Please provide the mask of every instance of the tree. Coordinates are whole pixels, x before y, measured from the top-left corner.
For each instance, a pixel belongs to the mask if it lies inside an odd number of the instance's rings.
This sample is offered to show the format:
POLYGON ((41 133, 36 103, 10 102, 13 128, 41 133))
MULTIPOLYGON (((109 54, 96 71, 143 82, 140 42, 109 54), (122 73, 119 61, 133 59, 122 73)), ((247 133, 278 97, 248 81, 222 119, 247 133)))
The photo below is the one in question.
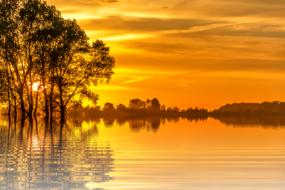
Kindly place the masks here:
POLYGON ((61 115, 61 119, 64 119, 65 112, 70 103, 72 105, 77 102, 78 99, 72 99, 77 95, 81 96, 79 99, 85 98, 89 98, 94 101, 98 97, 87 86, 91 84, 96 84, 102 80, 107 79, 107 82, 113 73, 112 69, 113 69, 115 61, 113 57, 109 55, 109 48, 105 46, 103 42, 98 40, 89 47, 86 42, 86 38, 85 34, 74 21, 74 23, 66 22, 67 28, 66 28, 68 36, 63 37, 63 43, 67 43, 64 48, 62 55, 61 56, 65 58, 57 64, 55 68, 55 79, 58 90, 59 104, 60 111, 61 115))
MULTIPOLYGON (((0 65, 8 71, 6 75, 8 82, 9 90, 14 96, 17 95, 16 101, 20 104, 22 116, 25 117, 26 113, 30 118, 36 110, 38 98, 34 99, 34 95, 38 96, 38 91, 33 89, 34 83, 43 82, 41 79, 42 73, 48 73, 45 71, 39 70, 39 64, 44 62, 45 65, 50 64, 47 54, 43 54, 43 52, 47 52, 51 49, 48 38, 55 43, 55 37, 50 34, 54 32, 53 27, 54 20, 60 19, 60 13, 52 6, 48 6, 44 1, 38 0, 32 0, 28 1, 20 0, 8 0, 4 1, 1 1, 0 12, 1 16, 0 23, 0 28, 1 39, 0 46, 1 58, 4 64, 0 65)), ((46 92, 46 87, 44 84, 44 92, 46 92)))
MULTIPOLYGON (((9 92, 8 89, 8 84, 7 79, 6 72, 2 67, 0 70, 0 91, 1 103, 5 103, 9 101, 9 97, 7 93, 9 92)), ((11 106, 10 108, 11 105, 9 103, 8 108, 8 112, 12 111, 11 110, 11 106)))
POLYGON ((154 112, 160 112, 161 106, 159 100, 157 98, 154 98, 150 100, 149 98, 146 102, 146 108, 151 111, 154 112))
POLYGON ((97 84, 104 81, 109 81, 113 73, 113 68, 116 60, 109 53, 109 48, 101 41, 97 40, 91 46, 85 33, 80 27, 75 20, 70 20, 64 19, 54 6, 50 6, 44 0, 0 0, 0 65, 1 75, 4 77, 2 83, 6 85, 3 89, 8 96, 7 100, 10 107, 12 99, 15 99, 15 105, 21 108, 22 117, 29 116, 30 118, 38 112, 38 105, 43 109, 47 117, 53 118, 52 115, 55 110, 60 111, 62 120, 64 120, 67 109, 81 102, 83 98, 88 98, 95 102, 98 98, 97 94, 90 88, 90 84, 97 84))
POLYGON ((146 104, 143 100, 137 99, 133 99, 129 101, 129 108, 135 110, 141 110, 145 109, 146 105, 146 104))
POLYGON ((38 7, 34 12, 38 13, 37 14, 37 23, 38 27, 36 31, 33 33, 32 38, 33 42, 35 43, 37 48, 35 52, 36 59, 35 64, 35 68, 38 75, 38 79, 42 88, 43 94, 42 100, 45 113, 47 119, 50 115, 52 121, 52 115, 55 104, 53 100, 54 96, 54 88, 55 84, 54 77, 55 64, 58 59, 56 56, 56 52, 60 49, 57 48, 60 46, 59 39, 61 38, 62 32, 61 24, 64 20, 61 16, 59 10, 58 12, 54 6, 48 6, 45 2, 39 1, 31 1, 31 6, 38 7))
POLYGON ((115 108, 113 104, 111 103, 106 103, 104 106, 103 111, 107 113, 110 113, 115 112, 115 108))
POLYGON ((125 112, 129 109, 125 106, 126 105, 121 104, 117 105, 116 111, 119 112, 125 112))
MULTIPOLYGON (((16 97, 16 93, 21 102, 21 108, 23 113, 25 113, 25 105, 23 100, 23 96, 24 84, 23 79, 26 77, 21 77, 20 74, 21 70, 25 70, 24 64, 19 65, 20 60, 19 59, 22 55, 19 50, 21 48, 18 42, 19 42, 18 33, 16 32, 18 28, 16 20, 17 20, 17 8, 20 1, 5 0, 7 1, 0 1, 0 60, 2 75, 2 87, 6 87, 5 89, 6 93, 2 93, 2 97, 7 94, 8 108, 8 112, 10 116, 11 102, 11 93, 16 97), (22 67, 20 71, 20 66, 22 67), (5 86, 4 82, 5 80, 5 86)), ((23 63, 23 60, 20 62, 23 63)))

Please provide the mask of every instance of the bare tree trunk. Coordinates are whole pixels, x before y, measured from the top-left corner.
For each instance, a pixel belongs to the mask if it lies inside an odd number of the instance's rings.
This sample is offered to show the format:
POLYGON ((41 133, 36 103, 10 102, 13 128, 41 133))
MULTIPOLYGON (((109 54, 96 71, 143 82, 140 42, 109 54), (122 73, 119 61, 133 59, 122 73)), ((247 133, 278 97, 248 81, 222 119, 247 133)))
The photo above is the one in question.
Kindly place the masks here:
POLYGON ((11 106, 12 108, 11 102, 11 98, 10 89, 10 85, 8 88, 8 116, 10 119, 11 115, 11 106))
POLYGON ((60 109, 60 120, 61 126, 63 126, 66 120, 66 110, 65 106, 61 106, 60 109))
POLYGON ((32 88, 33 83, 31 75, 31 74, 30 72, 29 77, 30 84, 28 89, 29 89, 28 95, 29 97, 29 108, 28 115, 30 119, 33 117, 34 106, 33 93, 33 86, 32 88))
POLYGON ((15 123, 17 120, 17 110, 18 112, 17 107, 17 101, 16 96, 12 97, 14 98, 14 117, 15 123))
POLYGON ((66 108, 65 103, 63 98, 63 94, 62 85, 60 84, 58 84, 59 91, 60 105, 60 121, 62 125, 64 124, 66 115, 66 108))
POLYGON ((54 88, 54 84, 52 81, 51 84, 50 96, 49 101, 49 107, 50 111, 49 109, 50 115, 50 124, 52 124, 53 120, 53 108, 54 110, 53 106, 54 101, 53 103, 54 100, 53 99, 54 88))
MULTIPOLYGON (((46 124, 49 120, 49 102, 48 95, 46 87, 46 75, 45 62, 44 53, 41 58, 42 59, 41 74, 41 78, 43 87, 44 101, 44 106, 45 118, 46 124)), ((52 82, 52 80, 49 81, 52 82)))
POLYGON ((23 91, 22 87, 21 87, 19 95, 20 103, 21 110, 21 114, 22 120, 25 120, 26 114, 25 101, 24 103, 23 91))
POLYGON ((43 79, 42 83, 43 81, 43 85, 44 91, 43 89, 44 97, 44 105, 45 119, 47 123, 49 119, 49 104, 47 92, 45 85, 45 81, 44 80, 46 79, 43 79))
POLYGON ((36 96, 35 105, 34 114, 33 114, 36 120, 38 107, 38 101, 39 93, 37 90, 36 96))
POLYGON ((7 96, 8 94, 8 116, 10 119, 11 113, 11 84, 10 77, 8 69, 8 65, 6 62, 6 69, 7 67, 6 71, 6 75, 8 83, 7 96))

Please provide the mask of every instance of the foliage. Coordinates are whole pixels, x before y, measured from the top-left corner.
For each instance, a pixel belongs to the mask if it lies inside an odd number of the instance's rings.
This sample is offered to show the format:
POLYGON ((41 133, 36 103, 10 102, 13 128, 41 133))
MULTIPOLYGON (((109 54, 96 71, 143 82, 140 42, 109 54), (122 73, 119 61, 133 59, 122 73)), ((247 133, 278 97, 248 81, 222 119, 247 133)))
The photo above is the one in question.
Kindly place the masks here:
POLYGON ((139 110, 145 109, 146 106, 144 101, 139 99, 132 99, 131 101, 130 99, 129 106, 130 109, 139 110))
POLYGON ((113 73, 113 69, 115 61, 113 57, 109 55, 109 49, 103 42, 98 40, 90 45, 88 42, 88 37, 75 20, 70 20, 64 19, 54 6, 50 6, 44 0, 0 0, 0 72, 1 76, 0 87, 0 94, 2 99, 8 94, 7 101, 9 105, 14 97, 16 107, 20 108, 23 116, 31 116, 38 113, 38 107, 45 112, 46 116, 52 118, 53 112, 57 110, 61 113, 63 120, 67 109, 77 104, 80 104, 83 98, 87 98, 92 99, 95 103, 98 98, 96 94, 87 87, 91 84, 96 84, 105 80, 109 81, 113 73))

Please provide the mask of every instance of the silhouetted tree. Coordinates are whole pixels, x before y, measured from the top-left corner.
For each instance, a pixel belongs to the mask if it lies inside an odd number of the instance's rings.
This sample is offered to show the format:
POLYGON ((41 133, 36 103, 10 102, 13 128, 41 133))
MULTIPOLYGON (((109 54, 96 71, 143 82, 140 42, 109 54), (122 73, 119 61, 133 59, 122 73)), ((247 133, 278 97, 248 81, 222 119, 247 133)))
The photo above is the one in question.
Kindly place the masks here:
POLYGON ((117 105, 116 111, 119 112, 126 112, 128 110, 126 106, 122 104, 118 104, 120 105, 117 105))
POLYGON ((7 100, 10 108, 12 99, 15 99, 15 106, 19 105, 23 118, 27 115, 30 117, 37 112, 38 104, 44 109, 46 116, 52 118, 52 114, 56 108, 61 112, 61 119, 64 120, 67 108, 71 107, 81 102, 84 97, 96 102, 98 98, 96 93, 89 88, 90 84, 96 84, 103 81, 109 81, 113 73, 113 69, 115 61, 113 57, 109 55, 109 49, 103 42, 98 40, 91 45, 88 42, 88 38, 85 33, 79 26, 75 20, 70 20, 64 19, 54 6, 47 5, 46 1, 40 0, 0 0, 0 68, 3 78, 2 85, 5 80, 5 91, 8 96, 7 100))
MULTIPOLYGON (((101 41, 97 41, 90 46, 85 49, 86 47, 84 33, 81 34, 80 28, 74 23, 71 24, 71 29, 70 33, 75 32, 75 34, 71 34, 73 37, 80 33, 75 42, 70 43, 70 49, 66 55, 66 59, 60 62, 59 63, 56 68, 56 82, 58 90, 59 104, 61 116, 63 120, 66 109, 70 103, 76 103, 77 99, 72 99, 77 95, 79 95, 81 100, 84 98, 89 98, 92 100, 96 99, 96 94, 89 90, 88 85, 92 83, 97 84, 100 80, 105 79, 109 80, 113 72, 112 70, 114 66, 114 58, 109 55, 109 48, 101 41), (77 30, 72 31, 74 26, 77 30)), ((68 39, 70 37, 65 37, 68 39)))
POLYGON ((104 106, 103 111, 109 113, 115 112, 115 108, 113 104, 111 103, 106 103, 104 106))
POLYGON ((60 12, 56 10, 56 8, 52 6, 48 6, 45 2, 39 1, 30 1, 31 6, 35 6, 34 11, 36 13, 37 23, 38 29, 32 34, 32 39, 36 46, 37 47, 35 51, 36 58, 35 65, 36 71, 38 75, 38 79, 43 95, 42 100, 46 118, 50 117, 52 120, 52 114, 55 107, 56 106, 54 101, 55 71, 57 63, 60 59, 57 55, 59 55, 60 48, 62 45, 59 40, 62 36, 63 31, 61 27, 64 20, 61 16, 60 12))
POLYGON ((153 112, 160 112, 161 106, 159 100, 156 98, 155 98, 151 100, 149 98, 146 102, 146 108, 153 112))
POLYGON ((144 101, 139 99, 134 99, 130 100, 129 104, 129 108, 135 110, 141 110, 145 109, 146 106, 144 101))
POLYGON ((0 95, 1 99, 0 100, 2 103, 9 102, 8 105, 8 112, 10 112, 11 106, 9 99, 10 98, 8 94, 9 94, 8 84, 6 75, 6 71, 2 68, 0 70, 0 95))
POLYGON ((214 115, 273 115, 284 115, 285 113, 285 103, 279 102, 265 102, 261 103, 241 103, 229 104, 225 105, 218 109, 213 112, 214 115))
POLYGON ((161 107, 161 111, 164 112, 166 111, 166 109, 165 105, 162 105, 161 107))
POLYGON ((26 111, 24 99, 24 89, 28 90, 28 86, 27 83, 29 74, 31 70, 31 63, 30 51, 31 47, 28 43, 27 37, 23 31, 23 24, 20 23, 21 17, 19 13, 19 1, 8 0, 6 1, 0 1, 0 54, 1 66, 6 73, 5 77, 7 82, 8 89, 7 90, 9 105, 10 110, 10 94, 12 91, 16 93, 21 106, 22 114, 26 114, 26 111))

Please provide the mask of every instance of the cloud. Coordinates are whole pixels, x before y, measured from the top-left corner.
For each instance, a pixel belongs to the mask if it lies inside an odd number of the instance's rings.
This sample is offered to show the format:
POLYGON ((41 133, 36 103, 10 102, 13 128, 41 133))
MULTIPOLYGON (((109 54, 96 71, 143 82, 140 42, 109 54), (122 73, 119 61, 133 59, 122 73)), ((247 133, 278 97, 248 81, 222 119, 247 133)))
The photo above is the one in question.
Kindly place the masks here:
POLYGON ((208 36, 224 36, 249 37, 270 38, 285 38, 285 30, 283 25, 272 24, 256 23, 244 23, 242 24, 228 24, 226 25, 209 28, 207 28, 199 30, 188 30, 180 31, 168 34, 166 35, 170 36, 174 36, 183 38, 187 38, 201 36, 205 37, 208 36))
POLYGON ((149 97, 155 94, 164 102, 182 106, 195 104, 204 105, 222 104, 231 101, 278 99, 284 99, 284 88, 285 80, 281 77, 285 71, 285 5, 284 0, 153 0, 47 0, 61 10, 65 18, 76 18, 78 22, 87 33, 91 40, 98 38, 103 39, 111 49, 111 53, 115 56, 117 63, 117 69, 110 85, 100 86, 96 88, 105 101, 118 103, 134 97, 149 97))
POLYGON ((128 80, 123 83, 128 84, 130 84, 144 81, 145 80, 149 78, 147 76, 137 77, 138 76, 134 77, 133 78, 128 80))
POLYGON ((110 30, 115 31, 138 32, 146 31, 151 32, 156 31, 179 30, 188 29, 195 26, 202 26, 211 24, 220 23, 221 22, 201 19, 169 19, 149 18, 127 17, 114 16, 110 16, 102 19, 87 19, 79 21, 82 27, 88 30, 110 30))
POLYGON ((176 3, 172 8, 173 12, 174 11, 186 12, 187 10, 191 10, 192 14, 195 13, 202 15, 206 15, 214 17, 231 17, 250 16, 273 17, 285 17, 285 13, 284 11, 285 5, 283 0, 237 0, 239 1, 233 0, 214 0, 210 1, 196 0, 184 0, 182 1, 175 1, 176 3))
POLYGON ((119 1, 117 0, 101 0, 101 2, 106 3, 115 3, 119 1))
POLYGON ((131 42, 127 42, 126 45, 128 48, 144 50, 150 52, 154 52, 164 54, 182 54, 186 52, 187 52, 187 50, 191 49, 191 45, 181 43, 169 42, 165 42, 157 41, 159 42, 149 41, 129 41, 131 42))
POLYGON ((104 91, 132 91, 136 90, 135 88, 131 88, 126 86, 125 84, 124 86, 116 85, 103 84, 99 85, 95 87, 94 88, 95 93, 97 90, 104 91))
POLYGON ((84 7, 85 8, 92 8, 102 6, 108 4, 112 4, 117 3, 120 1, 118 0, 49 0, 47 1, 51 4, 65 8, 68 7, 72 7, 76 9, 72 9, 77 12, 80 9, 84 7))

